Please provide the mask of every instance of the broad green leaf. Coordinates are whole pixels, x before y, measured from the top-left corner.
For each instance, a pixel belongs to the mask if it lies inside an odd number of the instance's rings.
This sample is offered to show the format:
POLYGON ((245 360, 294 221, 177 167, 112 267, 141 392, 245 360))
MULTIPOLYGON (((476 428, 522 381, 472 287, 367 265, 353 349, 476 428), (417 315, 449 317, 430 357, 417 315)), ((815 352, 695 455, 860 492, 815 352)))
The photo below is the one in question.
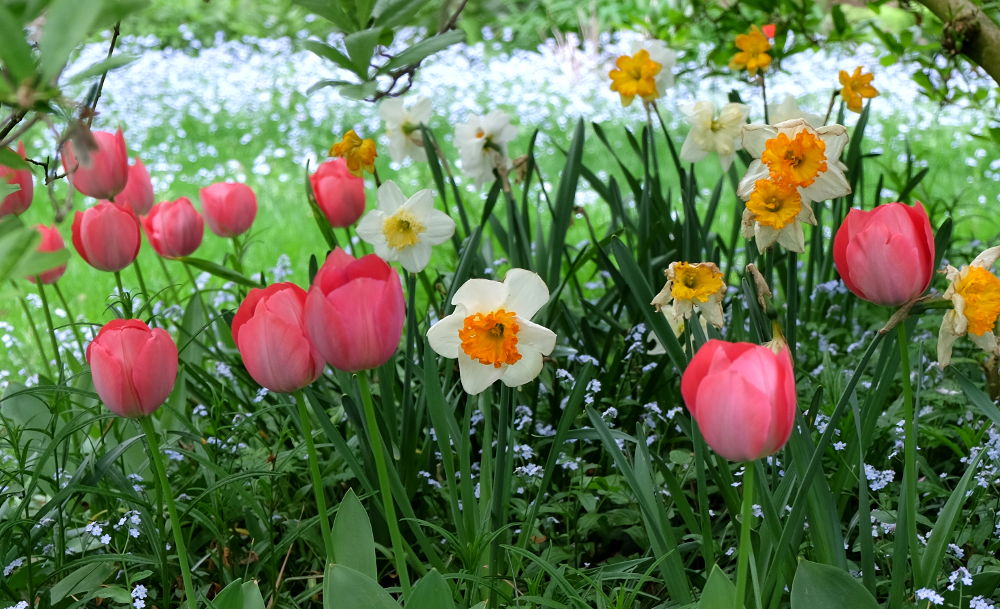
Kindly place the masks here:
POLYGON ((383 28, 379 27, 375 27, 348 35, 344 41, 348 56, 354 67, 354 72, 363 78, 367 79, 372 56, 375 48, 382 34, 383 28))
POLYGON ((994 425, 1000 426, 1000 410, 986 394, 975 384, 960 372, 954 366, 950 366, 948 369, 975 408, 992 421, 994 425))
POLYGON ((393 28, 402 25, 408 24, 412 16, 416 14, 423 6, 427 4, 425 0, 378 0, 373 11, 375 18, 374 25, 388 28, 393 28))
POLYGON ((357 25, 352 17, 345 10, 347 3, 339 0, 335 1, 327 0, 293 0, 294 3, 332 22, 341 32, 352 32, 357 29, 357 25))
POLYGON ((376 91, 377 85, 373 80, 362 84, 350 84, 340 86, 339 92, 344 96, 353 99, 362 100, 373 95, 376 91))
POLYGON ((256 288, 261 287, 262 284, 235 271, 210 261, 198 258, 190 257, 183 257, 177 259, 199 269, 221 278, 247 287, 256 288))
POLYGON ((380 72, 385 72, 402 67, 418 63, 427 57, 451 45, 465 40, 465 32, 457 30, 454 30, 428 38, 414 45, 395 56, 382 68, 380 72))
POLYGON ((115 570, 115 566, 108 562, 94 562, 85 565, 75 570, 52 586, 50 590, 50 603, 56 604, 68 596, 75 594, 90 592, 106 581, 115 570))
POLYGON ((414 585, 409 597, 406 601, 405 609, 454 609, 454 603, 451 590, 444 578, 436 569, 432 569, 414 585))
POLYGON ((242 588, 243 604, 242 609, 265 609, 265 603, 256 581, 248 581, 243 583, 242 588))
POLYGON ((377 578, 376 553, 372 529, 368 515, 352 488, 345 496, 341 503, 335 519, 332 532, 335 562, 353 569, 373 579, 377 578))
MULTIPOLYGON (((12 148, 0 147, 0 165, 15 169, 29 169, 29 164, 16 152, 12 148)), ((16 191, 19 187, 19 185, 0 182, 0 201, 11 193, 16 191)))
POLYGON ((210 606, 215 609, 243 609, 243 584, 242 579, 236 579, 219 592, 210 603, 210 606))
POLYGON ((31 77, 35 66, 31 49, 26 39, 22 25, 4 6, 0 4, 0 61, 10 72, 15 83, 19 84, 31 77))
MULTIPOLYGON (((306 49, 321 57, 328 59, 340 67, 356 74, 363 78, 366 76, 366 70, 358 70, 348 57, 337 49, 327 44, 317 40, 307 40, 302 44, 306 49)), ((324 83, 329 81, 320 81, 324 83)))
POLYGON ((318 90, 328 87, 335 87, 356 86, 358 83, 342 80, 322 80, 313 84, 307 89, 306 94, 309 95, 318 90))
POLYGON ((843 609, 847 607, 854 609, 879 609, 879 605, 868 591, 845 571, 837 567, 812 562, 801 559, 794 577, 791 593, 791 609, 843 609))
POLYGON ((196 293, 191 296, 183 315, 178 337, 179 354, 181 361, 198 365, 207 354, 198 335, 203 332, 207 321, 206 315, 202 301, 201 293, 196 293))
POLYGON ((703 591, 698 607, 700 609, 718 609, 722 608, 729 609, 731 608, 736 609, 735 604, 736 590, 734 585, 723 571, 715 564, 703 591))
POLYGON ((39 67, 40 82, 48 82, 60 72, 67 62, 71 52, 86 39, 103 7, 103 0, 90 0, 83 2, 76 0, 55 0, 48 9, 39 45, 40 52, 39 67))
POLYGON ((125 66, 135 61, 138 57, 129 55, 116 55, 93 64, 78 73, 74 74, 67 82, 71 84, 77 83, 93 77, 99 76, 111 71, 125 66))
POLYGON ((399 604, 373 579, 349 567, 336 564, 329 564, 325 572, 323 586, 323 609, 401 609, 399 604))

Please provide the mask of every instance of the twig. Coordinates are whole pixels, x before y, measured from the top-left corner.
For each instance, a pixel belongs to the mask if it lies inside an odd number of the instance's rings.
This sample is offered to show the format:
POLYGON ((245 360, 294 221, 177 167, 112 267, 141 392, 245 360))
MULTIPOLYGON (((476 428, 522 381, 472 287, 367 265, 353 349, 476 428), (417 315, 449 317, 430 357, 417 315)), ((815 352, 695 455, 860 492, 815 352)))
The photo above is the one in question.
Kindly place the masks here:
MULTIPOLYGON (((91 103, 89 107, 89 112, 81 111, 81 118, 86 114, 87 127, 90 128, 96 115, 96 107, 101 96, 108 72, 104 71, 98 84, 91 103)), ((111 59, 118 39, 120 34, 120 21, 114 27, 112 37, 106 59, 111 59)))

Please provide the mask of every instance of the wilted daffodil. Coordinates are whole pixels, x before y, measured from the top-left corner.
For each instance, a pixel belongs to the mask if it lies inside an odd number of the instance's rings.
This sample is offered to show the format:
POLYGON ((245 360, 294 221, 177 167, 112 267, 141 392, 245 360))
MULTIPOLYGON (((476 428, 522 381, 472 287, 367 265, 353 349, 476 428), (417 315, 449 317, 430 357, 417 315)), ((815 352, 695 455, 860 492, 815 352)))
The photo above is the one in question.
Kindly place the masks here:
POLYGON ((470 394, 479 394, 499 379, 512 388, 523 385, 537 377, 542 368, 544 356, 552 352, 557 336, 549 329, 534 323, 529 320, 549 299, 548 289, 541 277, 531 271, 515 268, 508 272, 503 282, 481 279, 470 279, 458 289, 453 298, 454 312, 431 327, 427 334, 430 346, 441 356, 458 359, 462 387, 470 394))
POLYGON ((680 159, 693 163, 700 161, 711 152, 717 153, 724 172, 731 164, 736 150, 740 149, 740 134, 749 111, 748 105, 736 103, 727 103, 716 116, 715 106, 711 101, 698 101, 686 111, 691 128, 680 152, 680 159))
POLYGON ((378 207, 367 214, 358 225, 357 233, 364 241, 373 244, 376 254, 387 261, 399 261, 408 272, 420 272, 430 261, 432 246, 450 239, 455 230, 455 222, 446 214, 434 208, 433 192, 428 189, 421 190, 408 199, 393 181, 387 180, 378 190, 378 207))
POLYGON ((615 64, 616 68, 608 73, 612 81, 610 89, 619 93, 623 106, 630 106, 636 96, 647 102, 657 99, 661 94, 657 86, 657 77, 663 68, 662 64, 652 59, 648 50, 641 49, 631 56, 625 55, 618 57, 615 64))
POLYGON ((741 50, 731 58, 729 65, 730 69, 739 70, 746 69, 751 76, 755 76, 758 70, 766 71, 771 62, 771 57, 767 53, 771 48, 771 43, 755 24, 748 33, 737 35, 735 41, 736 46, 741 50))
POLYGON ((939 365, 943 367, 950 363, 953 342, 960 336, 967 334, 973 342, 985 351, 1000 356, 995 330, 1000 310, 1000 279, 989 271, 1000 256, 1000 245, 986 250, 976 257, 970 265, 964 266, 959 270, 949 265, 944 272, 951 283, 943 296, 952 301, 954 308, 945 313, 940 328, 937 348, 939 365))
POLYGON ((772 125, 748 125, 743 127, 743 146, 754 158, 738 187, 737 194, 747 202, 743 217, 743 236, 756 238, 758 249, 763 250, 777 242, 789 251, 804 252, 804 239, 801 222, 816 224, 809 202, 830 199, 850 194, 850 186, 844 174, 846 168, 839 159, 848 139, 846 129, 839 124, 813 129, 804 119, 795 119, 772 125))
POLYGON ((664 314, 675 333, 681 333, 685 321, 691 318, 694 310, 698 310, 706 321, 721 329, 723 325, 723 313, 722 300, 726 291, 725 281, 719 268, 712 262, 691 263, 678 261, 671 263, 664 273, 667 279, 664 286, 651 302, 656 309, 664 314))
POLYGON ((344 158, 351 173, 360 177, 365 170, 374 174, 374 161, 377 155, 374 139, 361 139, 355 131, 351 129, 345 133, 341 141, 333 144, 329 151, 329 156, 344 158))
POLYGON ((400 162, 409 157, 420 162, 426 160, 426 152, 423 147, 423 141, 420 125, 430 119, 432 111, 431 100, 423 96, 415 98, 413 105, 405 106, 402 98, 388 98, 381 102, 378 109, 380 118, 384 121, 386 132, 389 138, 389 154, 392 161, 400 162))
POLYGON ((843 70, 839 72, 839 80, 842 86, 841 95, 849 110, 859 113, 862 111, 862 98, 872 98, 878 96, 878 91, 871 85, 874 75, 870 73, 868 74, 861 74, 862 67, 858 66, 854 71, 852 75, 843 70))

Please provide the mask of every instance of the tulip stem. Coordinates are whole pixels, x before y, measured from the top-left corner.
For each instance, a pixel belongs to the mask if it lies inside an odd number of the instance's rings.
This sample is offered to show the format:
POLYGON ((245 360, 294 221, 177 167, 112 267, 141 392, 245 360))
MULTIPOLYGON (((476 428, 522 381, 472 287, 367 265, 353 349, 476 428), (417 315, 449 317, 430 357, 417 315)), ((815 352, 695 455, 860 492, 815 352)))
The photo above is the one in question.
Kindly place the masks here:
POLYGON ((917 465, 916 460, 916 432, 914 418, 913 391, 910 377, 909 344, 906 322, 903 321, 896 326, 900 353, 900 365, 903 394, 904 440, 904 473, 902 505, 905 523, 904 535, 909 545, 909 553, 914 582, 921 582, 920 563, 917 556, 918 549, 916 526, 917 493, 916 484, 917 465))
POLYGON ((114 274, 118 290, 118 297, 122 307, 122 313, 125 319, 131 319, 132 315, 131 296, 126 297, 126 292, 121 279, 120 271, 115 271, 114 274))
POLYGON ((326 554, 325 563, 329 563, 335 561, 332 533, 329 522, 328 513, 323 483, 317 453, 313 439, 313 431, 310 418, 306 406, 306 398, 304 393, 301 389, 293 393, 307 450, 313 490, 317 508, 320 527, 326 554))
MULTIPOLYGON (((28 306, 25 298, 18 298, 27 319, 30 331, 33 337, 44 364, 50 377, 55 375, 50 362, 46 356, 42 341, 32 315, 28 306)), ((16 286, 13 280, 11 283, 16 286)))
POLYGON ((35 281, 43 306, 44 313, 48 331, 53 350, 58 371, 59 382, 62 383, 65 377, 64 369, 59 349, 59 344, 56 335, 47 297, 44 289, 42 280, 40 276, 36 276, 35 281))
POLYGON ((357 376, 360 393, 364 408, 370 443, 376 465, 384 512, 391 538, 396 566, 404 598, 409 598, 410 585, 405 555, 398 521, 396 517, 386 463, 381 434, 377 421, 369 382, 366 371, 359 371, 357 376))
POLYGON ((149 305, 151 311, 152 295, 147 289, 141 269, 138 262, 138 257, 133 261, 132 265, 135 271, 142 295, 144 295, 147 305, 149 305))
POLYGON ((186 602, 188 609, 197 609, 196 594, 191 575, 186 546, 183 536, 183 531, 172 491, 167 479, 165 469, 161 458, 158 437, 150 416, 141 416, 139 420, 146 437, 151 463, 155 471, 160 492, 166 502, 177 552, 179 564, 185 592, 186 602))
POLYGON ((744 462, 743 489, 743 499, 741 513, 740 536, 738 551, 736 593, 734 609, 743 609, 748 583, 748 574, 749 558, 752 551, 750 531, 751 527, 753 499, 755 469, 753 461, 744 462))
POLYGON ((67 317, 70 321, 70 328, 71 328, 80 351, 80 362, 85 356, 85 350, 83 338, 77 325, 76 319, 67 300, 64 296, 59 286, 58 282, 52 284, 55 292, 67 315, 67 317))

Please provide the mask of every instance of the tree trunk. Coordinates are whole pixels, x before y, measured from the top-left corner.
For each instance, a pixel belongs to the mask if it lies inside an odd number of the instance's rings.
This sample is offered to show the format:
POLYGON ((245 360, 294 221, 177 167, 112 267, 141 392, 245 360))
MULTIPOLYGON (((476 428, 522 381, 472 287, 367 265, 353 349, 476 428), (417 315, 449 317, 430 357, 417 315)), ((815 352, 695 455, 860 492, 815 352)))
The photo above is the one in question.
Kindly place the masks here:
POLYGON ((942 43, 948 53, 961 53, 982 68, 1000 85, 1000 27, 976 5, 969 0, 918 0, 939 18, 945 25, 945 39, 942 43))

